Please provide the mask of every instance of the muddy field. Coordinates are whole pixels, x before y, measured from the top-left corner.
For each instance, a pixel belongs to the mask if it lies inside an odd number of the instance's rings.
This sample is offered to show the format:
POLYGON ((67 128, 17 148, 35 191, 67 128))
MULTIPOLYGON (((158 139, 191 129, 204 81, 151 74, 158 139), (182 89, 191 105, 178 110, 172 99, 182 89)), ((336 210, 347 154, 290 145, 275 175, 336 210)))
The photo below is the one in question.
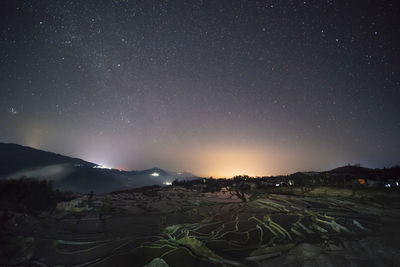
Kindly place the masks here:
POLYGON ((2 264, 49 266, 61 265, 69 266, 221 266, 366 266, 398 266, 400 262, 400 233, 398 229, 400 216, 400 202, 397 193, 356 193, 340 189, 319 188, 306 192, 266 191, 259 190, 244 192, 225 187, 219 192, 209 193, 173 186, 97 196, 88 203, 89 195, 77 195, 82 201, 79 207, 68 210, 60 208, 53 212, 30 216, 20 213, 3 214, 2 241, 8 247, 3 254, 2 264))

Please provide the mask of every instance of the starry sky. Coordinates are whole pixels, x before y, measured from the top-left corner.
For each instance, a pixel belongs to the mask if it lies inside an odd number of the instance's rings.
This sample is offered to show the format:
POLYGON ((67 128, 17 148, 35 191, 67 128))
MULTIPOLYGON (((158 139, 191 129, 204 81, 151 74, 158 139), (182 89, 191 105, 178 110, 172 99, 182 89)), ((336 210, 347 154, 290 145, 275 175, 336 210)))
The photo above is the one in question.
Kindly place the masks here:
POLYGON ((326 170, 349 163, 370 167, 389 167, 400 162, 400 25, 397 20, 400 15, 400 9, 396 1, 320 1, 174 1, 92 0, 78 1, 56 0, 48 1, 0 1, 0 142, 13 142, 80 158, 108 166, 130 170, 157 167, 174 171, 189 171, 202 176, 229 177, 236 174, 263 175, 285 174, 306 170, 326 170))

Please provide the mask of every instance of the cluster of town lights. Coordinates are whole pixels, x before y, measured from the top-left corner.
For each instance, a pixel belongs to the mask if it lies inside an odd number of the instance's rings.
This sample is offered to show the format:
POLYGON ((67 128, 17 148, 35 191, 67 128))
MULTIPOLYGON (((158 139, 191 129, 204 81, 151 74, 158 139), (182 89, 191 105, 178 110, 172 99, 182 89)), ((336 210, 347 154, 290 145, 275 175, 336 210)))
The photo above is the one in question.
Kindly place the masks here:
MULTIPOLYGON (((388 183, 384 185, 387 189, 388 188, 392 187, 392 184, 388 183)), ((394 183, 397 185, 395 186, 399 186, 399 182, 394 183)))
POLYGON ((106 166, 101 165, 97 165, 92 168, 106 169, 110 169, 110 170, 113 168, 106 166))

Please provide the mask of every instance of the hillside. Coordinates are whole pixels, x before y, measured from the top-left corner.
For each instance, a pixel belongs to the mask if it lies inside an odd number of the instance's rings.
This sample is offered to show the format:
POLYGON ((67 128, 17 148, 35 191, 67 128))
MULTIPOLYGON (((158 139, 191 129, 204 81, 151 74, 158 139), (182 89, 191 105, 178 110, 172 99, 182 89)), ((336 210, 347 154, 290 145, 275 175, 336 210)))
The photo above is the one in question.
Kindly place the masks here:
POLYGON ((19 171, 26 169, 36 168, 59 164, 66 164, 75 165, 94 167, 96 164, 82 160, 83 159, 74 158, 54 153, 36 149, 29 147, 16 144, 6 143, 0 143, 0 177, 19 171))
POLYGON ((20 145, 0 143, 0 179, 27 177, 50 180, 53 181, 55 187, 60 190, 78 192, 83 193, 93 191, 96 193, 105 193, 117 190, 123 190, 137 187, 153 185, 164 185, 169 184, 176 179, 180 180, 189 178, 180 176, 168 172, 159 168, 154 168, 138 171, 122 171, 114 169, 93 168, 99 165, 81 159, 69 157, 20 145))

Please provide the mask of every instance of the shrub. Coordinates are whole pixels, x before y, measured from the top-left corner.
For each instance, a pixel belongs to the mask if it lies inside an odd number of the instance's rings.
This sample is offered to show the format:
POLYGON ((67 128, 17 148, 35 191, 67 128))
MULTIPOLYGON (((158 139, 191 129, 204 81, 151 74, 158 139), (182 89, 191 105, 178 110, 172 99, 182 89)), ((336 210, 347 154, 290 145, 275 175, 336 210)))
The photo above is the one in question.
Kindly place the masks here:
POLYGON ((12 179, 0 181, 0 201, 2 204, 2 209, 9 209, 32 214, 37 214, 43 211, 52 211, 56 206, 58 202, 70 199, 70 194, 54 190, 51 181, 28 178, 22 178, 16 180, 12 179))

